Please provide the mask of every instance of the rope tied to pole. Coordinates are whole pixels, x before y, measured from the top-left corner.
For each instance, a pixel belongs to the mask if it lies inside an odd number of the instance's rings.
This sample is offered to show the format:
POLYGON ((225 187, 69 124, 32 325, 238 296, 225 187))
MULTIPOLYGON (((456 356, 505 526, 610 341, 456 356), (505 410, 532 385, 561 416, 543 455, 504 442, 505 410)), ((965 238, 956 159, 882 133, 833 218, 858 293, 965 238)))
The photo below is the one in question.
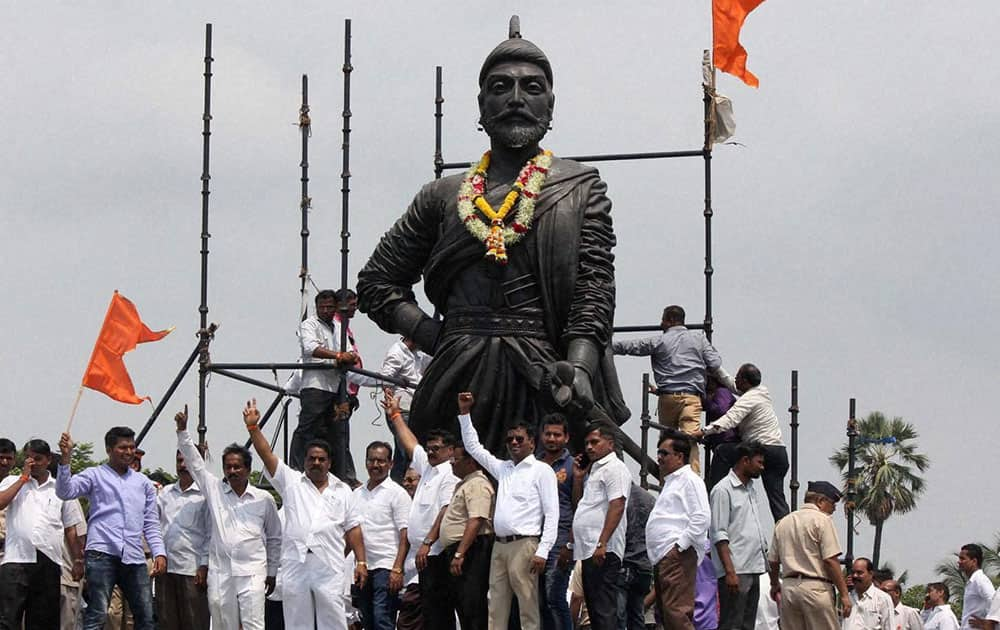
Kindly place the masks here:
POLYGON ((307 104, 303 104, 300 109, 298 126, 302 129, 303 133, 306 133, 308 137, 311 137, 311 119, 309 114, 310 108, 307 104))

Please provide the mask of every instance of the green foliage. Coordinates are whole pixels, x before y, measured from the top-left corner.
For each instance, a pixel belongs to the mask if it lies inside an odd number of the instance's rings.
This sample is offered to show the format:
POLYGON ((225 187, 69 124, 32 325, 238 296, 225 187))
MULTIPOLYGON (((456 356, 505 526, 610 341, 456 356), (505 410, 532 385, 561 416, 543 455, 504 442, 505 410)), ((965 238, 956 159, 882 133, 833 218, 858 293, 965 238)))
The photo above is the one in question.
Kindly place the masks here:
POLYGON ((269 492, 275 500, 279 509, 282 505, 282 500, 280 495, 274 488, 270 482, 264 476, 262 470, 251 471, 249 480, 250 484, 265 490, 269 492))
POLYGON ((900 600, 905 605, 914 608, 918 610, 922 610, 924 606, 924 599, 926 592, 926 584, 918 584, 905 589, 902 594, 900 600))
MULTIPOLYGON (((902 514, 915 509, 918 500, 925 488, 925 480, 918 474, 926 471, 931 461, 927 456, 917 451, 916 441, 918 434, 914 426, 898 416, 889 421, 883 413, 876 411, 857 421, 858 438, 855 448, 856 510, 865 516, 876 529, 872 561, 878 564, 881 542, 882 526, 894 514, 902 514)), ((829 458, 830 462, 841 470, 845 485, 848 481, 849 447, 845 443, 829 458)))
POLYGON ((93 459, 94 451, 94 444, 90 442, 83 442, 75 445, 71 457, 70 467, 73 474, 76 474, 87 468, 99 465, 100 462, 93 459))

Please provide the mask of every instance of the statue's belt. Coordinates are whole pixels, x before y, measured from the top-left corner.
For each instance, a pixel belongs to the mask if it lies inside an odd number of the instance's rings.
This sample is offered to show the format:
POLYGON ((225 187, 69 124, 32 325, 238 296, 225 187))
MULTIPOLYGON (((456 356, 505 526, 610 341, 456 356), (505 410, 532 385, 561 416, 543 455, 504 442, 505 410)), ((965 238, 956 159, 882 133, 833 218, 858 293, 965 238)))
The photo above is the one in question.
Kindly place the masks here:
POLYGON ((548 338, 542 313, 536 309, 529 313, 465 312, 449 312, 445 319, 444 326, 444 334, 468 334, 478 336, 507 336, 541 338, 548 338))

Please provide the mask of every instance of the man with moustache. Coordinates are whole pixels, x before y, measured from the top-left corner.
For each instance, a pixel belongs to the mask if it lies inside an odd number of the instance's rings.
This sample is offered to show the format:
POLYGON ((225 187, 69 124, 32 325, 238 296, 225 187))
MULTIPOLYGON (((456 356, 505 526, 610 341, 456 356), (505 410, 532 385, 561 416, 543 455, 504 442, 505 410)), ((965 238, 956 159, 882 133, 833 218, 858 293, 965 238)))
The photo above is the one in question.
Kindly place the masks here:
POLYGON ((412 502, 406 491, 388 476, 393 462, 392 446, 386 442, 376 441, 367 446, 365 463, 369 476, 368 482, 353 491, 359 511, 368 565, 368 580, 361 590, 358 605, 365 630, 393 630, 399 602, 399 591, 403 588, 404 566, 408 548, 401 543, 407 538, 407 525, 412 502))
POLYGON ((890 596, 874 584, 873 565, 870 559, 862 557, 855 560, 852 565, 852 588, 851 592, 852 614, 845 621, 843 630, 895 630, 894 623, 894 606, 890 596))
POLYGON ((534 458, 535 442, 533 428, 522 421, 507 429, 506 442, 510 460, 501 460, 491 454, 480 441, 470 415, 475 401, 472 392, 460 392, 458 396, 459 421, 464 448, 498 483, 494 520, 495 540, 491 556, 489 606, 490 627, 495 630, 506 628, 510 617, 513 598, 517 598, 522 630, 540 630, 540 621, 538 577, 544 570, 548 555, 554 545, 558 526, 559 508, 556 479, 551 467, 534 458))
POLYGON ((568 421, 562 413, 552 413, 543 417, 541 424, 541 437, 542 449, 535 457, 551 466, 556 476, 559 501, 559 523, 555 544, 550 552, 540 584, 540 601, 543 630, 571 630, 573 626, 569 605, 566 597, 573 568, 572 551, 565 546, 570 542, 574 511, 573 496, 574 472, 574 459, 567 447, 570 437, 568 421), (560 561, 560 555, 565 555, 564 561, 560 561))
POLYGON ((187 408, 175 415, 178 447, 192 476, 205 496, 212 522, 208 556, 207 592, 212 628, 223 630, 263 630, 265 598, 274 589, 281 548, 281 527, 275 502, 270 493, 248 484, 253 458, 248 450, 234 443, 224 448, 222 456, 224 479, 220 479, 209 472, 187 429, 187 408))
POLYGON ((429 630, 448 630, 454 628, 454 613, 439 603, 448 599, 449 577, 449 566, 443 555, 443 545, 439 539, 441 522, 459 480, 452 472, 451 461, 455 444, 455 437, 446 431, 434 430, 428 433, 425 447, 421 445, 404 420, 397 400, 387 391, 382 404, 397 436, 411 461, 411 466, 421 475, 413 499, 408 521, 407 536, 408 553, 413 553, 415 567, 418 572, 422 625, 429 630))
POLYGON ((243 419, 255 449, 262 461, 265 473, 281 497, 284 526, 282 534, 282 598, 285 626, 290 629, 312 628, 315 620, 317 630, 347 630, 346 617, 342 589, 345 582, 345 546, 349 546, 355 557, 354 582, 363 589, 368 578, 367 556, 361 528, 361 511, 356 497, 348 485, 331 474, 331 446, 322 440, 312 440, 305 445, 305 472, 295 471, 274 455, 266 438, 259 429, 260 414, 255 400, 250 400, 243 411, 243 419))
MULTIPOLYGON (((0 483, 0 510, 9 507, 7 549, 0 568, 0 626, 3 630, 24 628, 59 628, 61 570, 63 536, 75 538, 76 525, 82 521, 82 514, 68 501, 64 502, 57 497, 55 483, 49 472, 52 455, 49 445, 44 440, 34 439, 25 444, 22 474, 18 477, 9 476, 0 483)), ((78 544, 71 545, 75 565, 82 557, 78 544)))
POLYGON ((736 461, 729 474, 714 487, 710 495, 711 513, 710 536, 716 552, 712 557, 718 582, 720 605, 719 630, 754 630, 759 598, 759 576, 766 572, 767 543, 762 527, 755 480, 760 478, 765 466, 765 451, 758 442, 742 442, 736 448, 736 461))
POLYGON ((211 528, 211 520, 205 496, 189 471, 183 454, 178 450, 176 458, 177 481, 164 487, 157 498, 162 533, 167 556, 168 572, 155 580, 157 619, 161 630, 208 630, 210 622, 207 594, 208 550, 211 528))
POLYGON ((88 604, 83 617, 83 630, 101 630, 105 625, 112 591, 116 585, 120 587, 132 612, 135 630, 151 630, 155 627, 152 598, 151 579, 166 572, 166 555, 159 526, 155 487, 149 479, 132 468, 136 447, 134 431, 127 427, 112 427, 104 437, 108 462, 73 475, 70 468, 74 444, 69 433, 62 433, 59 445, 61 454, 56 483, 56 495, 63 501, 87 496, 90 503, 85 563, 86 583, 84 597, 88 604), (148 569, 144 542, 148 547, 153 558, 152 567, 148 569))
POLYGON ((384 330, 407 336, 433 358, 415 392, 410 412, 410 425, 419 437, 432 428, 451 426, 458 392, 474 391, 480 400, 474 427, 488 450, 498 456, 504 453, 507 434, 517 421, 537 428, 542 417, 560 404, 571 409, 571 428, 594 419, 621 424, 628 418, 609 349, 615 300, 613 250, 615 239, 605 185, 594 168, 554 157, 539 145, 552 119, 554 102, 552 66, 543 51, 521 36, 513 19, 510 38, 498 45, 484 60, 479 76, 480 124, 490 138, 490 149, 467 173, 437 179, 423 187, 402 217, 387 232, 358 276, 359 308, 384 330), (426 295, 442 318, 433 318, 418 306, 412 287, 422 279, 426 295))
POLYGON ((894 579, 889 579, 881 583, 880 588, 890 596, 894 606, 894 623, 893 630, 925 630, 918 610, 914 608, 907 606, 901 602, 902 590, 899 582, 894 579))
POLYGON ((950 595, 947 585, 940 583, 929 583, 926 588, 925 601, 927 606, 924 618, 924 630, 959 630, 959 623, 949 603, 950 595))

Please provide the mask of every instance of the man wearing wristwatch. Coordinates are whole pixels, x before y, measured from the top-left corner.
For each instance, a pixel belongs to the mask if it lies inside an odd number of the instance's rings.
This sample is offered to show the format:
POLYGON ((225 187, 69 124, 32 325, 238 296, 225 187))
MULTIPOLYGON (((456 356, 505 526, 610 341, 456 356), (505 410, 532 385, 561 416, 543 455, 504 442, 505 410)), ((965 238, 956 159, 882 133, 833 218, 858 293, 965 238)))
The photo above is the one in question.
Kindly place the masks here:
POLYGON ((452 472, 451 460, 455 444, 455 437, 447 431, 433 430, 427 434, 426 447, 420 445, 402 416, 398 400, 387 391, 382 403, 396 435, 411 461, 411 466, 421 477, 414 495, 409 517, 406 540, 409 547, 416 547, 415 562, 419 575, 421 609, 424 627, 430 630, 455 630, 454 611, 440 604, 449 598, 449 567, 442 553, 443 547, 439 537, 441 522, 459 480, 452 472))
POLYGON ((488 603, 487 596, 489 585, 490 559, 493 546, 493 530, 492 525, 495 491, 490 481, 474 458, 469 455, 462 446, 456 446, 452 459, 452 472, 462 478, 455 491, 443 517, 440 529, 440 541, 444 548, 443 556, 448 563, 450 575, 449 603, 456 611, 462 630, 486 630, 488 626, 488 603))

